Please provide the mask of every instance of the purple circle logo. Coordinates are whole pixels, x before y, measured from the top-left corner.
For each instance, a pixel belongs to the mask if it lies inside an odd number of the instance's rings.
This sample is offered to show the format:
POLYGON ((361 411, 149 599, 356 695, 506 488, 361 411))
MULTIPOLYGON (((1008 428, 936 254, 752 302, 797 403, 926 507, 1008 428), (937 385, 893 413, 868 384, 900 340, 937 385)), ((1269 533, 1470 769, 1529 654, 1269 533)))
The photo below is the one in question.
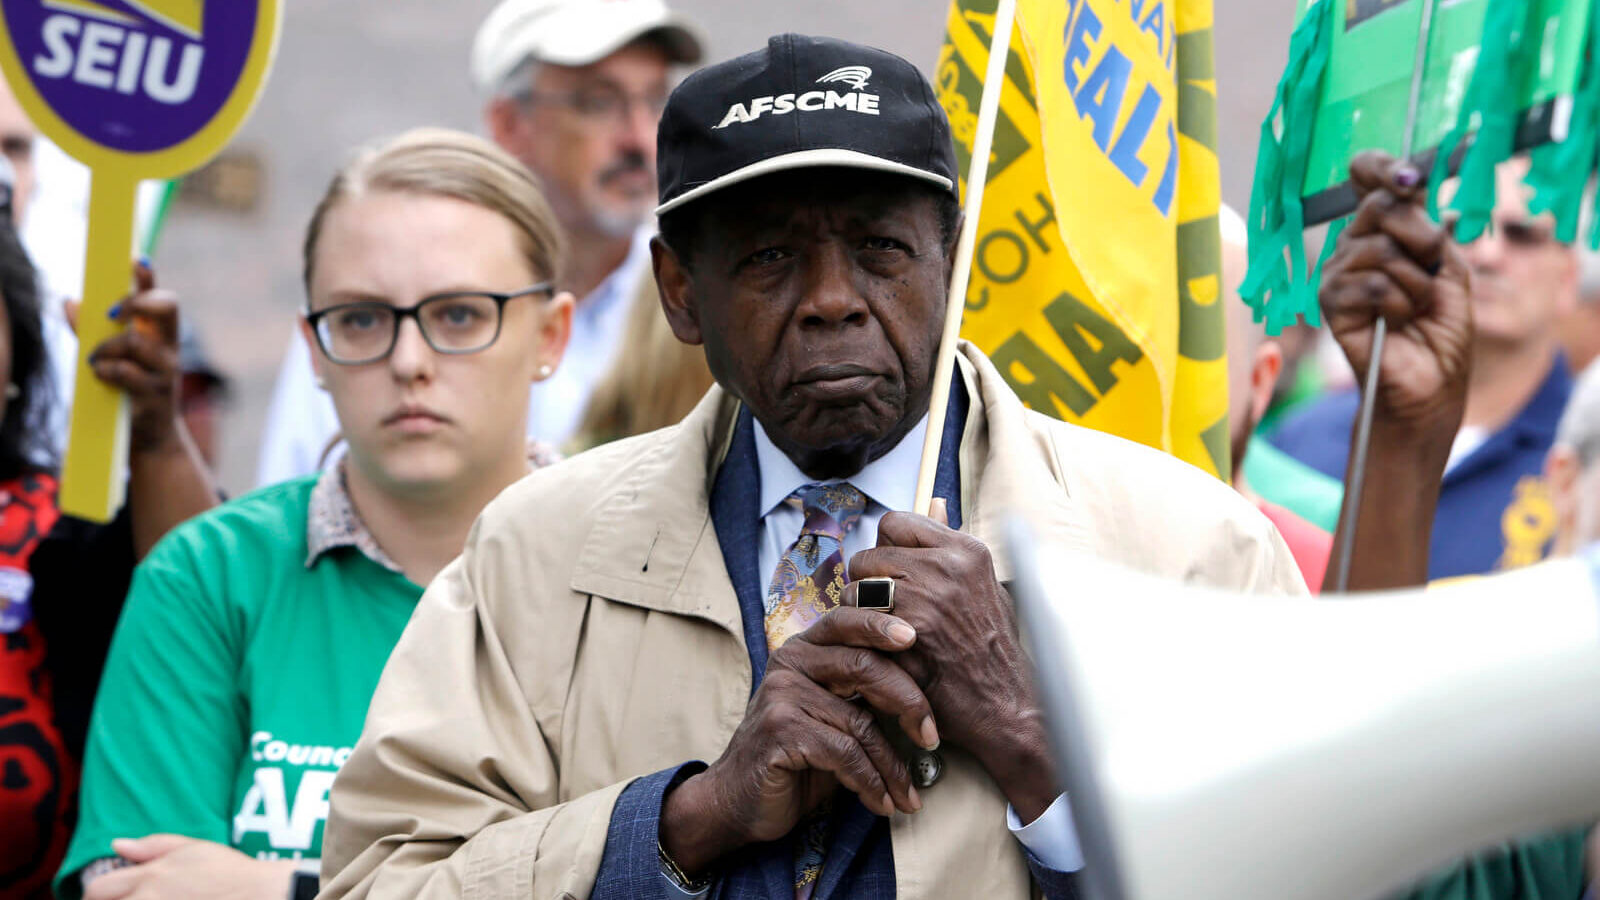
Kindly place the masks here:
POLYGON ((261 12, 261 0, 6 0, 0 7, 16 58, 40 98, 74 131, 96 144, 122 153, 153 153, 176 147, 202 131, 219 113, 243 78, 261 12))

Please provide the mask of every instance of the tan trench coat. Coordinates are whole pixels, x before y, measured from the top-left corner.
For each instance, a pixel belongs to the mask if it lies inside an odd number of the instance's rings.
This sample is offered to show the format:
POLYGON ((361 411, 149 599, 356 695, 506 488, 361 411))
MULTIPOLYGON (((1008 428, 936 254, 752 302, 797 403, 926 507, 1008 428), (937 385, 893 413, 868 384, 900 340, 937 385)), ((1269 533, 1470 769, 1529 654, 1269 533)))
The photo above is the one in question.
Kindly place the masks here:
MULTIPOLYGON (((325 897, 585 898, 595 882, 614 801, 630 780, 689 760, 715 761, 745 713, 753 682, 737 601, 710 517, 708 491, 732 433, 738 403, 716 387, 679 426, 599 448, 528 476, 489 504, 458 558, 430 585, 381 678, 360 743, 333 785, 322 867, 325 897)), ((1025 409, 983 354, 964 344, 961 369, 973 401, 961 450, 963 526, 991 546, 1000 579, 1008 576, 999 527, 1007 510, 1024 513, 1047 546, 1076 549, 1174 579, 1258 592, 1303 593, 1305 588, 1287 548, 1269 523, 1225 485, 1160 452, 1054 421, 1025 409)), ((923 794, 925 809, 913 816, 896 815, 890 830, 900 897, 1029 897, 1029 875, 1018 844, 1005 828, 1005 798, 972 759, 950 751, 945 778, 923 794)))

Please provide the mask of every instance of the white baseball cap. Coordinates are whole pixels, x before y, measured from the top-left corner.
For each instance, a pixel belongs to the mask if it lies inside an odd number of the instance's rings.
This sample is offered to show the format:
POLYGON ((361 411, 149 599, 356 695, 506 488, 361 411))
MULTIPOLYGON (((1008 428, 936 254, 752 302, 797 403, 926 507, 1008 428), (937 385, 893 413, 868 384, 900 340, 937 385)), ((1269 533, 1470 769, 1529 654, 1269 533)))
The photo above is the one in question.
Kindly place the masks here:
POLYGON ((692 23, 668 9, 663 0, 503 0, 486 18, 475 36, 471 56, 472 77, 481 91, 492 91, 518 66, 528 59, 559 65, 582 66, 596 62, 642 36, 657 38, 674 62, 694 64, 702 57, 702 43, 692 23))

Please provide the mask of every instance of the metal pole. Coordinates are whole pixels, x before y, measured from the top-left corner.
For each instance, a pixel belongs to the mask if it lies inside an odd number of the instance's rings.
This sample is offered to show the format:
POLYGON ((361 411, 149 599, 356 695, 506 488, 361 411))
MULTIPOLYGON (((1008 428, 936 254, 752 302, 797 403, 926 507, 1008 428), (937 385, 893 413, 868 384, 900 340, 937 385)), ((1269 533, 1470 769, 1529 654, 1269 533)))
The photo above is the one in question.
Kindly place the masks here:
MULTIPOLYGON (((1375 322, 1369 358, 1369 367, 1365 377, 1351 465, 1344 494, 1342 519, 1348 522, 1346 539, 1341 545, 1335 571, 1334 591, 1341 593, 1347 591, 1353 556, 1356 528, 1367 465, 1372 423, 1379 384, 1382 354, 1386 340, 1387 328, 1386 320, 1379 316, 1375 322)), ((1412 153, 1434 12, 1437 0, 1424 0, 1416 50, 1401 152, 1402 159, 1409 159, 1412 153)))

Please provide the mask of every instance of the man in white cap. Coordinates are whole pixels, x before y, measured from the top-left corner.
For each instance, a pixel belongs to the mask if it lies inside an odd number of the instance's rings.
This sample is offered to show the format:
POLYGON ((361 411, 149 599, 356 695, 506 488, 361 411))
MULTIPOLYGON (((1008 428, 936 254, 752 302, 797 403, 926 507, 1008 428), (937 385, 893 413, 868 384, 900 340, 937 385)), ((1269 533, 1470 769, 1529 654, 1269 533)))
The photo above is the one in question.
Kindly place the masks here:
MULTIPOLYGON (((471 77, 487 99, 483 114, 488 135, 537 174, 569 239, 565 288, 579 297, 567 352, 556 372, 535 387, 530 401, 529 436, 559 446, 572 438, 593 387, 608 368, 625 327, 629 303, 649 268, 649 238, 654 232, 656 126, 670 88, 672 66, 699 62, 702 44, 692 26, 659 0, 503 0, 481 24, 471 51, 471 77)), ((304 343, 295 339, 282 369, 263 437, 257 481, 271 484, 315 470, 338 426, 330 402, 314 386, 304 343)))
POLYGON ((537 174, 569 240, 565 287, 579 297, 566 356, 553 375, 533 390, 530 433, 558 445, 572 436, 592 388, 607 369, 624 329, 627 308, 640 279, 649 276, 649 237, 653 235, 656 198, 656 128, 670 89, 671 65, 698 63, 702 48, 691 26, 659 0, 503 0, 483 22, 472 49, 472 75, 479 89, 490 97, 484 112, 488 135, 537 174))

